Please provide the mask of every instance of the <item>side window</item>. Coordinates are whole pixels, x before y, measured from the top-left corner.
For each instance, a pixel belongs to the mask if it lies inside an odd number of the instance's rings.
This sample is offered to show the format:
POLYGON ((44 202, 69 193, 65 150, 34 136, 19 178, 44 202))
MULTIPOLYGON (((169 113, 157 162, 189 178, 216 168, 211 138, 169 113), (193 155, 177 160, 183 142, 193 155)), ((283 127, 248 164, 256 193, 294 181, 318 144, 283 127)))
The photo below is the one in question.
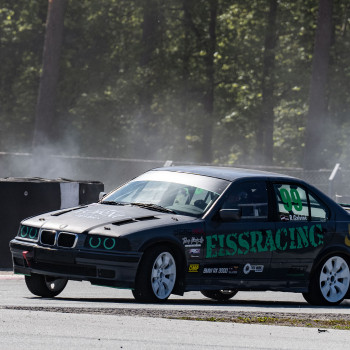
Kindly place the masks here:
POLYGON ((241 220, 259 220, 266 221, 268 217, 268 198, 266 186, 266 183, 261 181, 262 182, 249 182, 239 183, 233 186, 228 194, 226 199, 221 209, 240 209, 241 213, 241 220))
POLYGON ((311 220, 314 221, 327 221, 328 217, 328 209, 320 202, 314 197, 310 194, 309 195, 310 206, 311 212, 311 220))
POLYGON ((295 184, 275 184, 274 187, 278 208, 277 208, 280 221, 308 221, 309 217, 309 209, 306 191, 301 187, 295 184))

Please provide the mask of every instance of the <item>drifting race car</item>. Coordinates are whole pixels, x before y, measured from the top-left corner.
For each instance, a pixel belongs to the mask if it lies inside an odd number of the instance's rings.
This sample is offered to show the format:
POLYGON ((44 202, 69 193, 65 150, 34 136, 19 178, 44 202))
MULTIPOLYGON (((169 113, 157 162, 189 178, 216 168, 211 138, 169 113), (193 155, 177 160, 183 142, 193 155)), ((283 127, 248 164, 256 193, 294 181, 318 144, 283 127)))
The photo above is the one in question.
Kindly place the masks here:
POLYGON ((157 302, 166 300, 171 294, 183 295, 185 291, 200 291, 204 296, 220 301, 228 300, 239 291, 281 291, 302 293, 306 301, 315 305, 336 305, 349 296, 350 236, 349 231, 350 217, 346 210, 314 187, 301 180, 287 176, 265 172, 234 168, 190 166, 153 169, 125 184, 102 198, 98 203, 47 213, 21 221, 17 235, 10 243, 15 273, 24 274, 27 287, 35 296, 54 297, 64 290, 68 280, 88 281, 92 284, 132 289, 136 301, 157 302))

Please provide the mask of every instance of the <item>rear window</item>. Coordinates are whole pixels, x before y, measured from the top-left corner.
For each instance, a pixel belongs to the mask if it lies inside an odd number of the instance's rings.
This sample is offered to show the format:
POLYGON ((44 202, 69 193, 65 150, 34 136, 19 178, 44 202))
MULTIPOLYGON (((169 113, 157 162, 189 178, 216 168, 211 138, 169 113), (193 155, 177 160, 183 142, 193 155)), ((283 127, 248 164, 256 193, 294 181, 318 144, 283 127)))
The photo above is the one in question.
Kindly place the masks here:
POLYGON ((305 189, 297 184, 274 184, 274 188, 277 205, 277 210, 279 221, 326 221, 328 218, 328 211, 326 206, 319 200, 305 189))

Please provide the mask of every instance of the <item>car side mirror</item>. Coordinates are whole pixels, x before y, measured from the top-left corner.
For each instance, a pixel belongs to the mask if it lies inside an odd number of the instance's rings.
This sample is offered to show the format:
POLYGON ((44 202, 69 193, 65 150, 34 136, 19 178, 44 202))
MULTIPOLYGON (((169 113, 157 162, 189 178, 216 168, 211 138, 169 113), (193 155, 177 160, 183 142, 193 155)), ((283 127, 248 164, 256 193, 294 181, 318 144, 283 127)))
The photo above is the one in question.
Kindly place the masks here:
POLYGON ((223 221, 237 221, 241 219, 241 209, 221 209, 219 212, 220 219, 223 221))
POLYGON ((101 201, 106 195, 106 193, 104 192, 100 192, 99 195, 99 200, 101 201))

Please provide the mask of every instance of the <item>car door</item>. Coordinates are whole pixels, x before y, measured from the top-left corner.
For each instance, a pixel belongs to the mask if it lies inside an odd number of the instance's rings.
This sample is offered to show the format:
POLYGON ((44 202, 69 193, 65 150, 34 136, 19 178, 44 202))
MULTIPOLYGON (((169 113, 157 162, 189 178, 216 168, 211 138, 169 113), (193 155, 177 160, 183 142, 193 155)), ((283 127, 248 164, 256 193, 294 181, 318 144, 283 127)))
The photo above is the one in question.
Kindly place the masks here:
POLYGON ((209 286, 213 289, 233 288, 248 289, 254 287, 264 288, 268 279, 271 254, 270 248, 274 233, 274 223, 269 220, 268 192, 265 181, 257 180, 253 181, 242 181, 233 183, 216 209, 217 211, 213 218, 206 223, 205 248, 202 270, 202 283, 205 288, 209 286), (227 211, 240 214, 229 218, 222 214, 227 211))
POLYGON ((325 204, 320 201, 307 187, 302 184, 286 182, 279 182, 272 185, 275 200, 276 214, 276 227, 274 240, 275 246, 272 252, 271 271, 276 286, 292 288, 301 288, 306 286, 308 275, 310 271, 314 260, 324 245, 324 236, 332 230, 328 221, 329 211, 325 204))

